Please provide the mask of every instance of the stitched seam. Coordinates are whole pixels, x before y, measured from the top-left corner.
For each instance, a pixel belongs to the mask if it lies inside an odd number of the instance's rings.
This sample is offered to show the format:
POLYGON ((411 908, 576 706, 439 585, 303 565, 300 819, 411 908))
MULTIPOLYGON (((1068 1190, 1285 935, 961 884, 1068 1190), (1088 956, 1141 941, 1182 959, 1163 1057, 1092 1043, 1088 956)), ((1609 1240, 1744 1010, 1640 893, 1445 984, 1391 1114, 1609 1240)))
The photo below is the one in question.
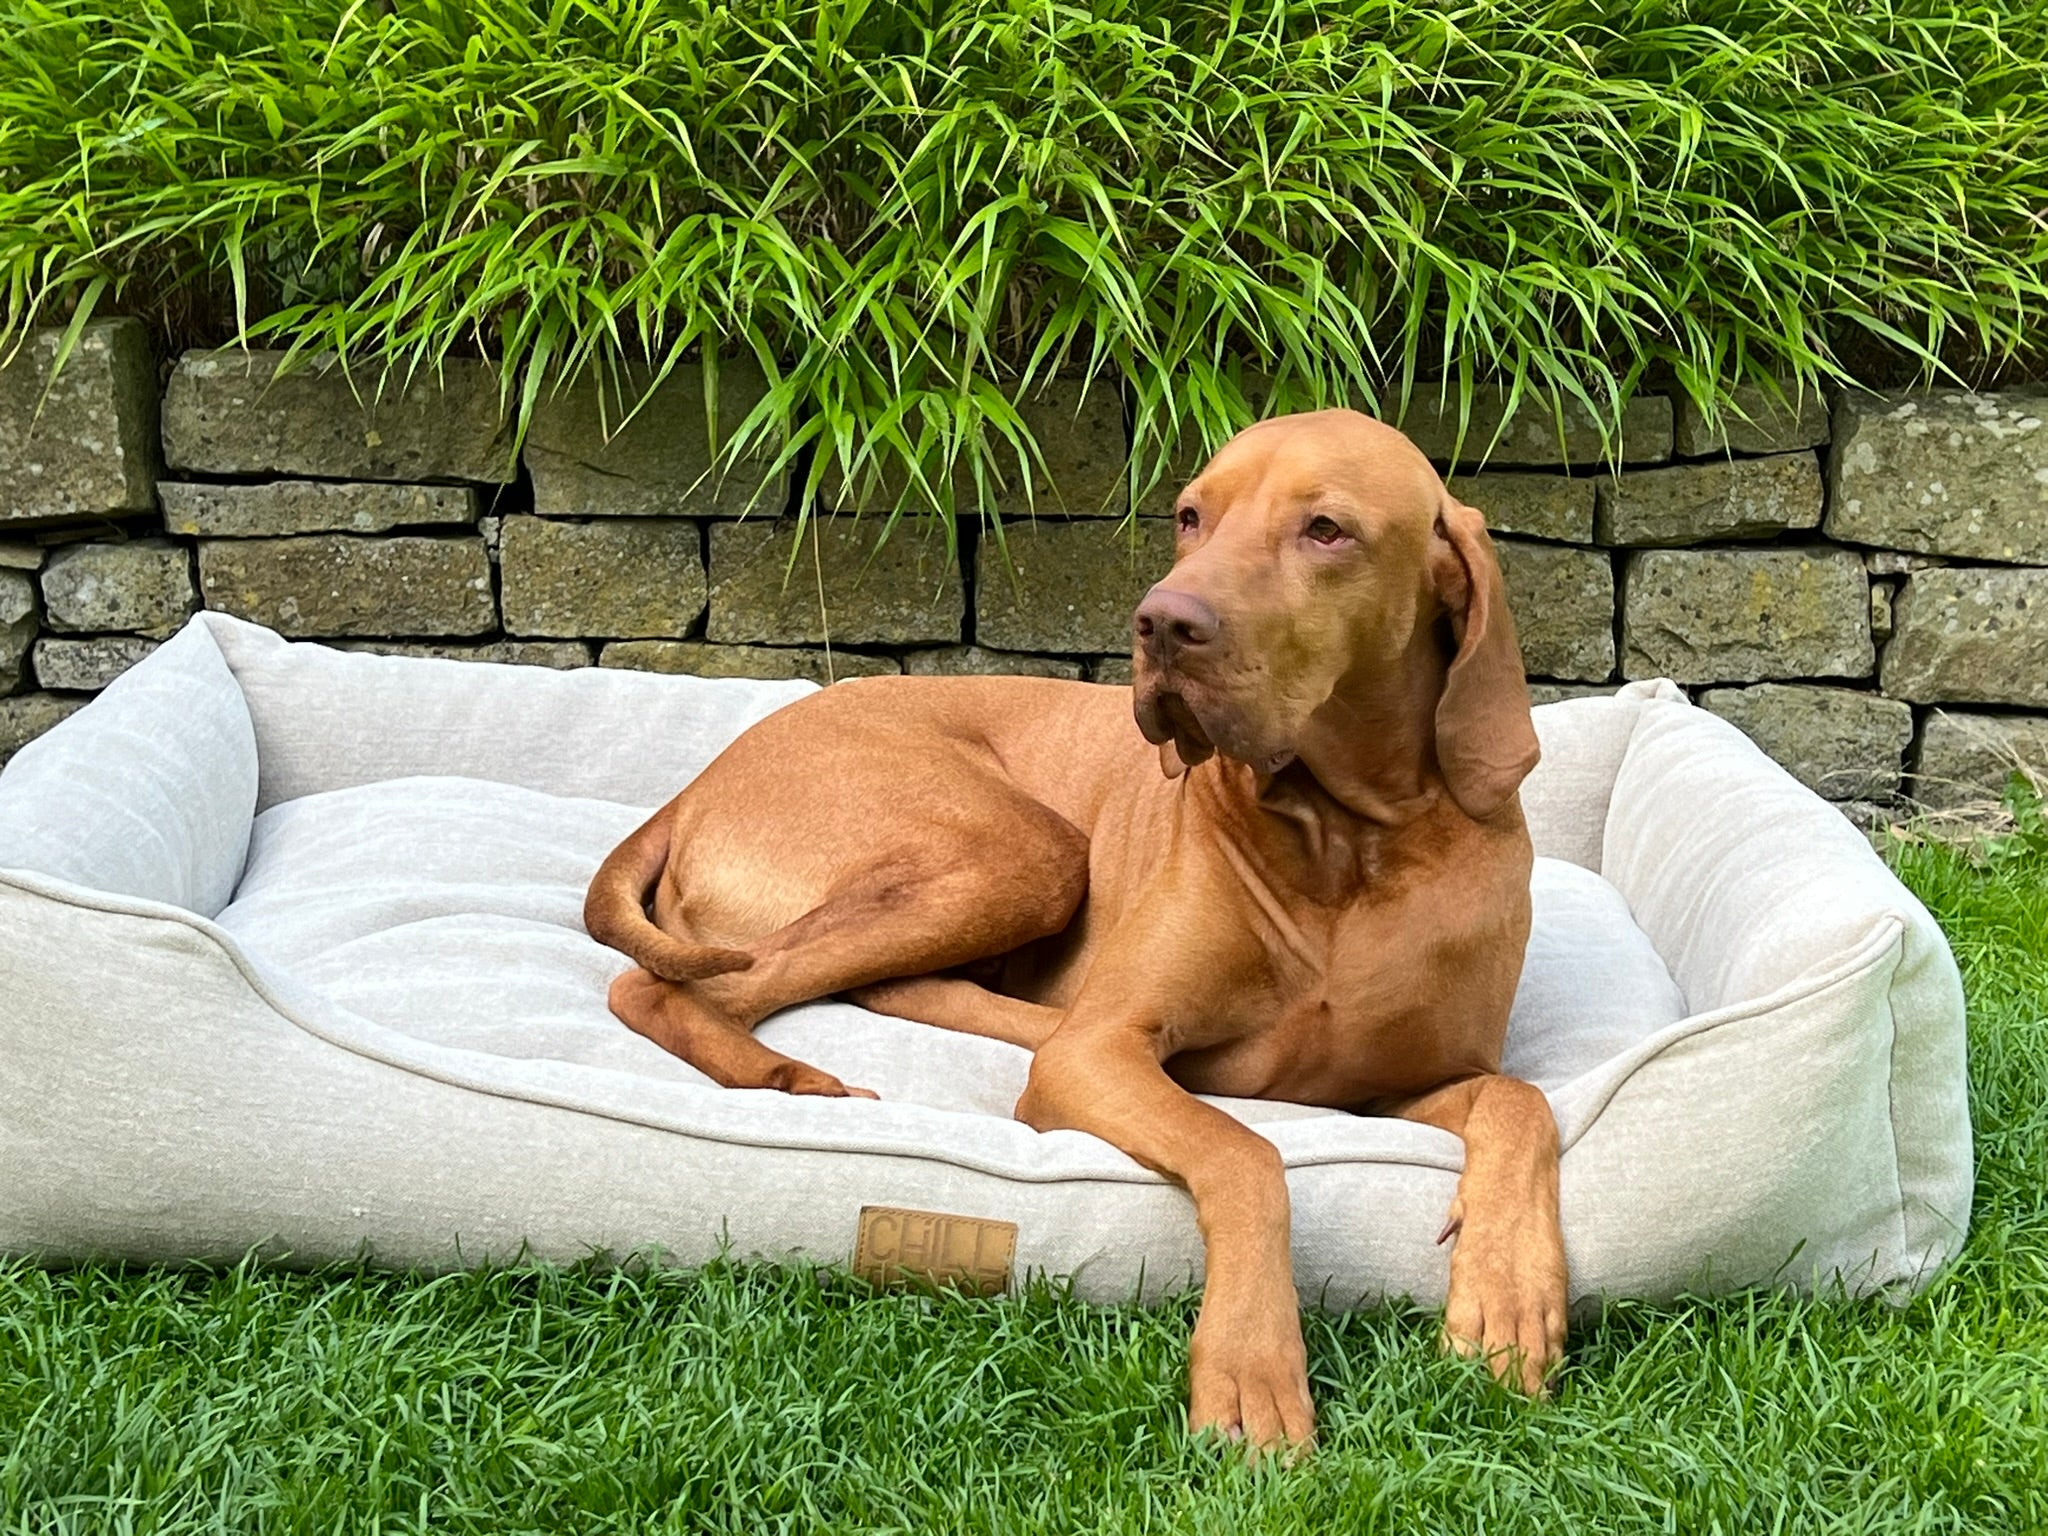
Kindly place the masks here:
POLYGON ((1901 1044, 1895 993, 1897 969, 1903 964, 1905 951, 1905 931, 1902 923, 1895 947, 1892 982, 1885 991, 1886 1012, 1891 1026, 1891 1041, 1886 1060, 1887 1127, 1891 1138, 1892 1164, 1896 1197, 1894 1213, 1899 1245, 1897 1257, 1892 1267, 1894 1278, 1902 1278, 1907 1264, 1911 1262, 1914 1250, 1909 1231, 1901 1139, 1899 1130, 1897 1088, 1899 1055, 1901 1044))
POLYGON ((1628 737, 1615 761, 1613 775, 1608 781, 1605 808, 1602 818, 1600 840, 1600 865, 1596 872, 1613 887, 1614 883, 1608 873, 1612 858, 1610 848, 1615 810, 1615 788, 1632 752, 1646 712, 1646 701, 1637 702, 1634 718, 1630 725, 1628 737))

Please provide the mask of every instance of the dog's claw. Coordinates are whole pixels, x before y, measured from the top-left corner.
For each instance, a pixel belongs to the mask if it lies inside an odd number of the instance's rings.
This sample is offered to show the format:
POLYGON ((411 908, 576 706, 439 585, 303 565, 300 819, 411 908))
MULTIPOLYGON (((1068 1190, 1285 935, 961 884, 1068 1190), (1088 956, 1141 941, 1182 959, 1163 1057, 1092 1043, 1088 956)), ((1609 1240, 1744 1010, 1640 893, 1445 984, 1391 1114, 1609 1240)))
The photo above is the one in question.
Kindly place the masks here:
POLYGON ((1434 1241, 1437 1246, 1441 1246, 1461 1231, 1463 1221, 1462 1214, 1454 1213, 1448 1216, 1444 1225, 1434 1241))

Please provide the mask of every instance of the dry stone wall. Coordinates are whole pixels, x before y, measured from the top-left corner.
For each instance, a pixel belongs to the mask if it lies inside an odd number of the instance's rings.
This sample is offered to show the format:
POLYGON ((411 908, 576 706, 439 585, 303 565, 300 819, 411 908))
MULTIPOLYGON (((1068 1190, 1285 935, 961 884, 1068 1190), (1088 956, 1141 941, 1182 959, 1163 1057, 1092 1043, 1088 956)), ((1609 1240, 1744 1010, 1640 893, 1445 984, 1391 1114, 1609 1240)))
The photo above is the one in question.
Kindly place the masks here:
MULTIPOLYGON (((956 543, 934 517, 907 513, 877 551, 874 518, 905 500, 900 484, 827 482, 822 512, 797 529, 791 477, 754 456, 721 475, 717 452, 767 388, 751 365, 720 366, 711 426, 701 369, 681 370, 624 422, 592 386, 543 393, 517 451, 494 371, 469 361, 383 387, 321 364, 282 373, 269 353, 153 357, 141 325, 115 320, 88 326, 54 388, 47 381, 58 333, 37 334, 0 376, 0 758, 50 727, 204 606, 348 648, 558 667, 601 665, 748 678, 1013 673, 1125 683, 1130 609, 1171 560, 1172 487, 1148 493, 1127 519, 1125 412, 1113 385, 1063 382, 1018 405, 1046 451, 1036 484, 954 493, 1000 513, 1000 527, 965 518, 956 543)), ((1847 802, 1954 804, 1994 794, 2015 764, 2048 765, 2048 392, 1935 390, 1895 396, 1736 397, 1744 417, 1711 424, 1685 400, 1644 395, 1628 406, 1615 474, 1590 415, 1506 414, 1502 395, 1483 393, 1465 418, 1429 397, 1411 404, 1402 425, 1490 521, 1538 701, 1605 691, 1632 677, 1672 676, 1822 794, 1847 802)))

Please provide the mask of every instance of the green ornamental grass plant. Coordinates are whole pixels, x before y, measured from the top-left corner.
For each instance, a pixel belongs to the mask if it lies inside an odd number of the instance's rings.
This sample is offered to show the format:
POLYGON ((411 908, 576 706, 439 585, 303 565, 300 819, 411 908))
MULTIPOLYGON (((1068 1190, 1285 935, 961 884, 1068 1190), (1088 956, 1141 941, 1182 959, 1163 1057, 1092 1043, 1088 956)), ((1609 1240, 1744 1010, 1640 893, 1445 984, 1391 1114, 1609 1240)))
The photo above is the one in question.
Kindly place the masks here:
POLYGON ((1970 851, 1932 842, 1896 846, 1893 861, 1949 932, 1966 976, 1979 1177, 1971 1238, 1960 1260, 1908 1306, 1752 1293, 1666 1305, 1616 1304, 1579 1326, 1553 1400, 1532 1404, 1494 1388, 1481 1367, 1437 1355, 1435 1315, 1401 1309, 1308 1318, 1309 1363, 1320 1406, 1320 1451, 1298 1468, 1251 1467, 1185 1435, 1182 1391, 1193 1299, 1155 1311, 1084 1305, 1045 1285, 1008 1300, 883 1295, 845 1276, 727 1264, 696 1273, 515 1269, 427 1278, 339 1270, 299 1276, 248 1264, 214 1274, 0 1264, 0 1532, 392 1532, 1037 1532, 1597 1532, 2032 1533, 2048 1527, 2048 823, 2024 800, 2018 832, 1970 851))
POLYGON ((116 307, 154 317, 175 343, 236 341, 342 352, 373 386, 469 351, 495 357, 521 416, 556 378, 595 372, 630 407, 629 360, 663 373, 724 349, 758 357, 774 384, 733 447, 766 442, 811 476, 887 472, 951 514, 953 475, 1016 478, 1038 451, 1013 401, 1057 371, 1098 374, 1127 393, 1143 485, 1195 440, 1215 441, 1251 416, 1250 376, 1272 375, 1278 407, 1345 400, 1396 413, 1414 391, 1443 388, 1462 403, 1479 380, 1608 419, 1648 379, 1716 403, 1742 381, 1816 382, 1948 364, 1968 375, 2035 359, 2048 271, 2048 6, 1999 0, 1301 0, 333 0, 0 0, 0 340, 116 307))

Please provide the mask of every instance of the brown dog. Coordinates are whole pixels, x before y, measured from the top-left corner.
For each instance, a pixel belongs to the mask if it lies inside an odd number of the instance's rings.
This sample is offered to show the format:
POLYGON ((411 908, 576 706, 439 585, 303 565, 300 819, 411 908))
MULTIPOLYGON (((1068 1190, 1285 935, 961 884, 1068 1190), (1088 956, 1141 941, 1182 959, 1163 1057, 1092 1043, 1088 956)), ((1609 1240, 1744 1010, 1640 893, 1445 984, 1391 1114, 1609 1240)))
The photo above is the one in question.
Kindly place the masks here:
POLYGON ((1191 1347, 1190 1423, 1263 1444, 1307 1440, 1314 1426, 1290 1255, 1288 1185, 1272 1144, 1194 1093, 1266 1097, 1408 1117, 1461 1135, 1467 1158, 1444 1232, 1454 1234, 1445 1339, 1533 1393, 1562 1353, 1566 1308, 1555 1124, 1541 1092, 1498 1071, 1530 920, 1531 849, 1516 791, 1538 756, 1522 667, 1482 517, 1451 498, 1427 461, 1401 434, 1350 411, 1329 411, 1261 423, 1228 443, 1179 498, 1177 563, 1137 609, 1134 690, 1025 678, 878 678, 818 691, 752 727, 606 861, 589 889, 587 929, 639 963, 610 994, 620 1019, 722 1083, 819 1094, 862 1093, 753 1039, 751 1027, 777 1009, 836 993, 897 1016, 1011 1041, 1036 1051, 1017 1116, 1033 1127, 1087 1130, 1187 1187, 1206 1246, 1206 1288, 1191 1347))

